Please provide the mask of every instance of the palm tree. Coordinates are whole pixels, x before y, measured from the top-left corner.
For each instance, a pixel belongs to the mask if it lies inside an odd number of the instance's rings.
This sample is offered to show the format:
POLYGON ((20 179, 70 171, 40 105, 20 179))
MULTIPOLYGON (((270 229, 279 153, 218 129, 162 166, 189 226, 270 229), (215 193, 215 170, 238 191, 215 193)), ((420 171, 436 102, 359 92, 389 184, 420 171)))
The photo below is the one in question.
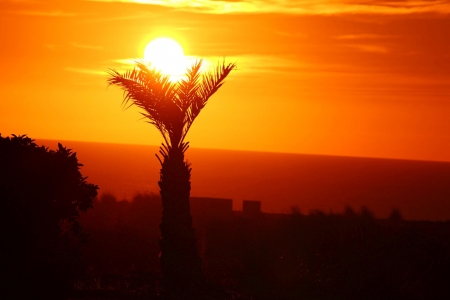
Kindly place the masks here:
POLYGON ((191 171, 190 164, 183 158, 190 144, 184 140, 194 120, 205 106, 208 100, 223 84, 225 79, 236 66, 232 63, 228 64, 222 63, 213 70, 203 74, 200 71, 202 64, 202 60, 198 60, 186 71, 185 78, 177 82, 171 82, 168 77, 150 66, 138 61, 133 69, 122 74, 114 70, 110 70, 107 82, 111 85, 115 85, 124 90, 123 104, 125 108, 135 105, 143 110, 142 115, 159 130, 164 139, 159 151, 160 156, 156 154, 161 165, 159 185, 163 209, 162 220, 160 225, 161 235, 160 245, 161 257, 162 282, 165 289, 170 291, 185 291, 190 288, 196 289, 204 280, 201 268, 201 261, 198 255, 194 228, 193 230, 189 204, 191 171))

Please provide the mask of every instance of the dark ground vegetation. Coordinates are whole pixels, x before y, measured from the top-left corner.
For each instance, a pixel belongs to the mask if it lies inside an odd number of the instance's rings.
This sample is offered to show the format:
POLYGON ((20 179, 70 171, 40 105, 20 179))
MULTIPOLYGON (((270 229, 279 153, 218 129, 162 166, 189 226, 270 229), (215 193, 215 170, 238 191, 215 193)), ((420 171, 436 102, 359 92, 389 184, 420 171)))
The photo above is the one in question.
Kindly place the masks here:
POLYGON ((72 288, 73 280, 83 273, 80 248, 85 236, 78 221, 79 212, 85 211, 91 207, 93 198, 97 195, 97 187, 86 182, 79 171, 80 166, 75 153, 59 144, 57 151, 36 145, 30 138, 23 136, 4 137, 0 136, 0 299, 43 299, 47 297, 52 300, 64 297, 72 288))
MULTIPOLYGON (((344 213, 337 214, 314 211, 304 216, 298 208, 293 208, 291 214, 248 214, 232 212, 218 216, 208 211, 193 211, 194 225, 204 274, 216 299, 346 299, 445 299, 450 292, 450 222, 408 221, 402 219, 399 211, 394 211, 389 219, 377 219, 367 207, 356 212, 348 207, 344 213)), ((88 183, 81 175, 75 154, 61 146, 55 151, 36 145, 26 137, 0 138, 0 237, 1 241, 0 272, 1 276, 0 299, 68 299, 77 300, 136 299, 167 299, 161 296, 161 274, 159 256, 160 223, 162 214, 161 198, 153 194, 138 194, 130 201, 118 201, 113 195, 105 194, 94 199, 97 187, 88 183)))
MULTIPOLYGON (((208 216, 208 211, 194 213, 194 218, 200 255, 203 262, 203 269, 208 281, 225 289, 230 299, 440 299, 449 293, 450 272, 450 222, 402 221, 400 211, 393 211, 389 219, 376 219, 370 210, 363 208, 357 212, 348 207, 343 214, 336 214, 314 211, 305 216, 295 207, 290 214, 280 215, 272 214, 247 215, 237 212, 214 219, 208 216)), ((159 222, 161 213, 160 200, 156 195, 136 195, 132 202, 118 201, 111 195, 106 194, 94 202, 94 209, 83 215, 82 224, 90 234, 90 244, 85 248, 84 259, 89 268, 86 277, 78 282, 80 290, 114 291, 126 298, 141 295, 158 299, 159 262, 158 255, 159 222)))

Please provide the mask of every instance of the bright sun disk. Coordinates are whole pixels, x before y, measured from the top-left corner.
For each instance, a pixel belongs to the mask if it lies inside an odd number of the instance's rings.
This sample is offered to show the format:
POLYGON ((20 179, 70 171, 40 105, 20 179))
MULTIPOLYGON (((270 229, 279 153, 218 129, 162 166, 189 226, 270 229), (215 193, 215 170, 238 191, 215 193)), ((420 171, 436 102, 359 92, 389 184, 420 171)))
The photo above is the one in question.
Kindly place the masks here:
POLYGON ((179 43, 172 39, 163 37, 165 38, 158 38, 151 41, 146 47, 144 51, 144 60, 163 73, 170 76, 171 80, 177 80, 185 74, 187 65, 187 59, 184 54, 183 50, 179 43))

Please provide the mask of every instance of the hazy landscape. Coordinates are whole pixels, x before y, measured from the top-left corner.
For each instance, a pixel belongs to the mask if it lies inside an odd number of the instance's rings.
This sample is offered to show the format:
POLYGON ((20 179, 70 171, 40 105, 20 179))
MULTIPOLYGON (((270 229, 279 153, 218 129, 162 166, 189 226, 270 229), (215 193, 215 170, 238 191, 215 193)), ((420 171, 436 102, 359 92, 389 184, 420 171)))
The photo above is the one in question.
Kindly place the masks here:
MULTIPOLYGON (((376 219, 370 210, 348 209, 340 214, 330 214, 318 211, 303 215, 295 210, 288 214, 259 214, 255 213, 193 209, 194 226, 203 270, 208 281, 225 289, 229 295, 223 299, 260 300, 353 300, 368 299, 417 300, 440 299, 447 294, 450 262, 450 222, 404 221, 395 214, 386 219, 376 219)), ((81 216, 81 223, 89 234, 91 240, 83 249, 83 262, 89 267, 86 275, 77 282, 78 299, 106 299, 158 299, 160 271, 158 255, 159 225, 161 217, 161 201, 158 195, 137 195, 130 201, 118 201, 114 196, 105 194, 94 201, 94 208, 81 216)))
MULTIPOLYGON (((165 284, 161 257, 164 204, 160 195, 141 182, 157 181, 158 166, 150 160, 156 147, 72 142, 64 142, 53 149, 36 146, 28 137, 1 138, 0 159, 4 167, 0 171, 0 190, 1 206, 0 231, 6 252, 0 259, 4 279, 1 283, 0 296, 31 300, 35 296, 69 300, 154 299, 191 300, 294 300, 298 299, 325 300, 389 299, 418 300, 439 299, 447 294, 450 262, 450 223, 448 219, 448 163, 322 156, 193 149, 189 159, 193 164, 198 159, 198 178, 192 181, 202 192, 192 193, 189 201, 193 241, 200 264, 203 284, 196 284, 170 289, 165 284), (83 163, 80 174, 77 163, 83 163)), ((54 148, 53 141, 37 142, 54 148)))
POLYGON ((450 299, 450 28, 450 0, 428 1, 314 1, 222 0, 206 1, 104 0, 0 0, 1 39, 0 106, 0 300, 431 300, 450 299))
MULTIPOLYGON (((233 210, 242 210, 242 200, 257 200, 262 202, 262 212, 291 213, 291 206, 297 206, 304 213, 317 209, 327 212, 342 212, 347 204, 356 209, 366 205, 379 218, 386 218, 393 208, 399 209, 406 220, 450 220, 450 162, 439 162, 312 155, 235 151, 190 148, 187 153, 187 159, 193 166, 191 196, 226 198, 233 200, 233 210)), ((75 150, 79 159, 85 165, 80 169, 84 175, 89 177, 89 181, 99 185, 99 193, 111 193, 119 199, 131 199, 137 192, 154 193, 158 195, 159 163, 155 156, 158 151, 156 146, 93 143, 66 141, 64 145, 75 150)), ((38 142, 52 148, 56 147, 57 141, 38 140, 38 142)))

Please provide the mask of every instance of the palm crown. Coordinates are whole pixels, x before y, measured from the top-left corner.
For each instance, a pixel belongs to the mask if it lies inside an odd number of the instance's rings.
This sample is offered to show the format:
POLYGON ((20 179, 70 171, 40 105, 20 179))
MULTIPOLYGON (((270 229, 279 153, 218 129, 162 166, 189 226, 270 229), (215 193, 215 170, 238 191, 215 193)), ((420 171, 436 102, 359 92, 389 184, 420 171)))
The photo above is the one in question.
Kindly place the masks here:
POLYGON ((134 68, 122 74, 115 70, 109 70, 108 84, 121 87, 124 91, 123 106, 127 107, 135 105, 143 109, 142 115, 161 132, 165 141, 164 147, 167 152, 172 148, 181 148, 183 153, 189 145, 184 140, 194 120, 205 106, 208 100, 223 84, 226 77, 235 67, 234 63, 225 64, 225 61, 212 70, 203 74, 200 71, 203 61, 198 59, 186 72, 186 77, 178 82, 171 82, 168 76, 138 60, 134 68))

